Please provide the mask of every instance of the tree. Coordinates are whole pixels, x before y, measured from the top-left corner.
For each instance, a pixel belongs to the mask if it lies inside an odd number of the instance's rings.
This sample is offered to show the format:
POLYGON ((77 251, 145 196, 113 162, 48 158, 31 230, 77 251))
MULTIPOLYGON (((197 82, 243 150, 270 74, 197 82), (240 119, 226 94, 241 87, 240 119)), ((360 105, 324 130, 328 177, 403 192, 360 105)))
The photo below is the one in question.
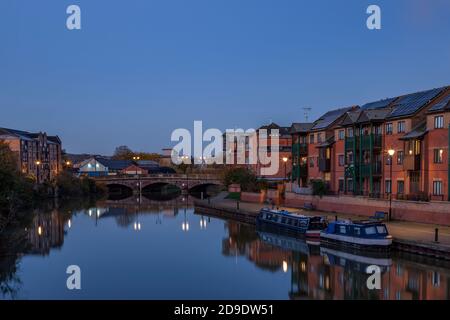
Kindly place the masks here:
POLYGON ((258 180, 257 176, 250 170, 246 168, 233 168, 225 171, 223 179, 224 183, 227 187, 231 184, 239 184, 242 191, 254 192, 258 192, 262 190, 267 188, 267 183, 263 180, 258 180))
POLYGON ((131 160, 134 155, 133 151, 127 146, 123 145, 116 148, 113 157, 113 159, 118 160, 131 160))

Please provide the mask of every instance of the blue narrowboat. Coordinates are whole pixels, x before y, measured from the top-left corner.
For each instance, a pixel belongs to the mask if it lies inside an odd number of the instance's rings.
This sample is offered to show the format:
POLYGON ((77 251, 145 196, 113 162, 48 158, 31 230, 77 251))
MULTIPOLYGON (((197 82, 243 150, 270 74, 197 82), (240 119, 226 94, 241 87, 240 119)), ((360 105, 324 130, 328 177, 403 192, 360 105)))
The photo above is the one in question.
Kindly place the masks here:
POLYGON ((302 215, 284 210, 271 210, 267 208, 262 208, 257 218, 257 224, 269 224, 280 228, 289 230, 304 234, 309 237, 320 237, 320 231, 327 227, 327 222, 325 218, 320 216, 308 216, 302 215))
POLYGON ((321 243, 327 243, 359 249, 380 250, 389 250, 392 243, 392 236, 389 234, 385 224, 375 221, 358 221, 342 220, 340 221, 334 221, 329 223, 326 229, 320 233, 320 239, 321 243))

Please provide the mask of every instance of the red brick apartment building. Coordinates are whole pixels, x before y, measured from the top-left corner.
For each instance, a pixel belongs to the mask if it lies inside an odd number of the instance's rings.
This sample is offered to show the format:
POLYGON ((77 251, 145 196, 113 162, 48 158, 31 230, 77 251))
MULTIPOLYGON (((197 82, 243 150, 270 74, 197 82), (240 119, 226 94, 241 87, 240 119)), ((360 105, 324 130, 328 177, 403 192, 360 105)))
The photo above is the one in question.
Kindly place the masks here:
POLYGON ((341 145, 341 141, 335 137, 335 130, 346 113, 355 110, 355 106, 332 110, 324 114, 324 115, 314 122, 311 128, 307 134, 306 142, 308 143, 307 154, 308 161, 307 168, 309 182, 313 180, 322 180, 328 183, 333 189, 336 181, 336 170, 338 163, 337 155, 339 150, 336 146, 341 145))
POLYGON ((368 103, 360 107, 356 106, 330 111, 314 122, 309 130, 304 130, 300 133, 291 128, 291 134, 293 138, 293 152, 294 166, 292 181, 295 186, 305 187, 313 180, 319 179, 327 182, 331 192, 382 198, 391 193, 396 199, 415 200, 449 200, 449 166, 450 86, 408 94, 393 98, 368 103), (309 164, 296 167, 299 163, 304 164, 305 157, 309 164), (297 162, 300 156, 303 162, 297 162))
POLYGON ((49 136, 45 133, 31 133, 12 129, 0 128, 0 141, 4 141, 9 144, 11 150, 17 154, 18 164, 18 168, 25 174, 35 177, 38 183, 49 181, 55 178, 62 169, 61 142, 59 136, 49 136))
POLYGON ((264 178, 270 180, 282 180, 291 176, 292 166, 292 137, 290 133, 290 127, 282 127, 275 123, 270 123, 272 124, 261 126, 257 131, 258 145, 258 149, 264 146, 267 146, 267 153, 270 158, 271 154, 270 150, 272 145, 272 138, 278 138, 279 148, 279 165, 276 174, 268 176, 263 174, 260 169, 271 165, 262 165, 259 160, 257 164, 252 166, 258 177, 264 178), (265 136, 261 134, 261 130, 267 130, 267 135, 265 136))

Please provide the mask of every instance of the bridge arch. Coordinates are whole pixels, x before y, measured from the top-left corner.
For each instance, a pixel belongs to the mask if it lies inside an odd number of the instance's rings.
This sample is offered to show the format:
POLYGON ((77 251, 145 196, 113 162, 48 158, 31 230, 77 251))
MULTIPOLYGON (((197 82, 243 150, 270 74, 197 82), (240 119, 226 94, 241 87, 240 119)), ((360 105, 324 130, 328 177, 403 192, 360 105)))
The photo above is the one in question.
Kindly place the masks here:
POLYGON ((120 200, 125 199, 132 196, 133 194, 133 187, 126 184, 120 183, 108 183, 106 185, 108 189, 108 198, 111 200, 120 200))

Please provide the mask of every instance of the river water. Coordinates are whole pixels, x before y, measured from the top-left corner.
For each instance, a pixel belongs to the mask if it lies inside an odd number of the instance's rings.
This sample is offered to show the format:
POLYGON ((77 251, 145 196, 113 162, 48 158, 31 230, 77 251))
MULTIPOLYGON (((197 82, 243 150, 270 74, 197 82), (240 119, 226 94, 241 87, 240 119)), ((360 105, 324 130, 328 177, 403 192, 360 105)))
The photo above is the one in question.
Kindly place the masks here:
POLYGON ((36 210, 32 213, 28 224, 0 236, 0 299, 394 299, 450 299, 450 267, 448 263, 412 255, 396 254, 385 257, 367 257, 362 254, 344 252, 337 249, 309 245, 301 239, 268 230, 257 230, 254 226, 194 214, 190 198, 181 197, 168 201, 145 200, 140 205, 133 199, 121 201, 103 201, 85 204, 61 204, 58 209, 36 210), (367 289, 366 266, 375 264, 381 268, 380 289, 367 289), (67 289, 67 268, 71 265, 79 266, 81 290, 67 289))

